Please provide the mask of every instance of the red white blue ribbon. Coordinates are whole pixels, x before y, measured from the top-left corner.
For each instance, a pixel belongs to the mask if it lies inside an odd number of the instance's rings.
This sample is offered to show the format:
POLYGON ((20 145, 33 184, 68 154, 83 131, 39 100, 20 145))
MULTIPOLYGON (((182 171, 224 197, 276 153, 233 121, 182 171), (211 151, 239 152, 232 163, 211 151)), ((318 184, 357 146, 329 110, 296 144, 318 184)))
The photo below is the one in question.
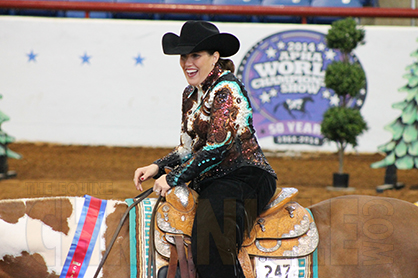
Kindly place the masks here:
POLYGON ((102 200, 86 195, 85 200, 81 214, 73 240, 60 276, 60 278, 83 278, 89 264, 94 247, 96 242, 106 209, 107 202, 106 200, 102 200))

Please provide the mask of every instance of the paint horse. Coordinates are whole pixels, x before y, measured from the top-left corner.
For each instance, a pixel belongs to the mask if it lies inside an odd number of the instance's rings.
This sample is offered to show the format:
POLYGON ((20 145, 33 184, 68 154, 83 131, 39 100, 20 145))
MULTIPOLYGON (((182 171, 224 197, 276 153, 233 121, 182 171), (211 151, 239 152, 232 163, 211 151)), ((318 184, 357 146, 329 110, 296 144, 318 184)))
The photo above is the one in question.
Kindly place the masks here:
MULTIPOLYGON (((99 263, 101 255, 107 242, 111 239, 123 213, 127 207, 125 202, 109 200, 101 200, 86 196, 85 198, 79 197, 62 197, 27 199, 7 200, 0 200, 0 278, 27 278, 31 277, 42 278, 50 278, 59 277, 61 272, 66 272, 61 277, 93 277, 99 263), (84 254, 83 258, 72 257, 66 256, 77 250, 85 251, 76 254, 84 254), (82 217, 85 221, 82 230, 79 224, 82 217), (67 271, 62 271, 67 262, 67 271), (96 235, 96 240, 91 239, 96 235), (82 261, 88 262, 81 265, 82 261), (76 276, 71 272, 76 272, 76 276), (99 228, 98 223, 102 224, 99 228)), ((129 248, 128 225, 124 225, 116 242, 108 258, 108 263, 103 269, 100 277, 129 277, 129 248)))
MULTIPOLYGON (((390 198, 352 195, 326 200, 310 207, 319 235, 319 245, 317 250, 319 278, 330 277, 418 277, 418 207, 408 202, 390 198)), ((28 277, 47 278, 59 277, 63 263, 76 233, 77 220, 84 198, 74 197, 58 197, 52 198, 5 200, 0 201, 0 277, 15 277, 24 278, 28 277)), ((103 268, 101 277, 131 278, 133 261, 142 262, 144 258, 134 254, 130 255, 128 221, 123 226, 103 268)), ((107 245, 127 207, 125 203, 117 201, 107 201, 107 207, 103 217, 102 232, 96 245, 102 248, 92 250, 92 256, 85 277, 92 277, 105 245, 107 245)), ((265 277, 286 277, 284 273, 273 272, 267 273, 265 277)), ((145 277, 145 271, 140 268, 139 276, 145 277)))

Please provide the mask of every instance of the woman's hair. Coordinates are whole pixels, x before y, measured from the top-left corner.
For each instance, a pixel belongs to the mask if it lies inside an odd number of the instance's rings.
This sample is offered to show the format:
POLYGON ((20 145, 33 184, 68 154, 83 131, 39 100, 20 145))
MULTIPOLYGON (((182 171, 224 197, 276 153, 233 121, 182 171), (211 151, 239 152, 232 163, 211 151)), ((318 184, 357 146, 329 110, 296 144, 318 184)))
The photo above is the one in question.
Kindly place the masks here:
MULTIPOLYGON (((223 58, 219 58, 217 64, 224 70, 230 70, 233 74, 235 70, 235 66, 232 60, 223 58)), ((216 50, 208 50, 209 55, 213 55, 216 50)))
POLYGON ((231 71, 233 74, 235 70, 235 66, 232 60, 228 59, 220 58, 219 59, 217 63, 218 63, 222 69, 231 71))

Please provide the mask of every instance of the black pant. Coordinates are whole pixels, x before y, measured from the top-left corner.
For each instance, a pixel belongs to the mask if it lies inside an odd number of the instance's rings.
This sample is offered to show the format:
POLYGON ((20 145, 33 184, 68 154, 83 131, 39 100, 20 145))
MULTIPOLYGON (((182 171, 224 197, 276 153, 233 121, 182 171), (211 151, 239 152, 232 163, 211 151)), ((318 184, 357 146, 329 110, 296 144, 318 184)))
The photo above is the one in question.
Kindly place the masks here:
POLYGON ((194 262, 198 271, 200 278, 214 277, 219 278, 244 277, 242 270, 237 258, 237 250, 241 247, 243 240, 243 233, 251 229, 256 218, 261 212, 273 195, 276 188, 276 181, 274 177, 265 171, 255 167, 243 167, 226 176, 207 182, 200 183, 200 194, 192 234, 192 250, 194 262))

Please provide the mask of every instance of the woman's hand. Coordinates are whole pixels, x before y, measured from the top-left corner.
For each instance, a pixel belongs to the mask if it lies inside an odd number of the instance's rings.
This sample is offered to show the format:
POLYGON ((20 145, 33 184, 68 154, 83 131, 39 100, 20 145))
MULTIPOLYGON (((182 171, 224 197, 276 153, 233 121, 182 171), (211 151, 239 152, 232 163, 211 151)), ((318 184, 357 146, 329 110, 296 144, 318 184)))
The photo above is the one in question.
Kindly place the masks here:
POLYGON ((136 169, 135 173, 134 174, 134 178, 133 180, 137 190, 143 191, 142 185, 142 181, 143 182, 153 177, 158 174, 159 169, 158 165, 154 164, 150 164, 150 165, 136 169))
POLYGON ((156 194, 165 197, 168 190, 172 189, 171 188, 168 184, 166 180, 166 175, 167 174, 163 175, 155 181, 153 189, 156 194))

